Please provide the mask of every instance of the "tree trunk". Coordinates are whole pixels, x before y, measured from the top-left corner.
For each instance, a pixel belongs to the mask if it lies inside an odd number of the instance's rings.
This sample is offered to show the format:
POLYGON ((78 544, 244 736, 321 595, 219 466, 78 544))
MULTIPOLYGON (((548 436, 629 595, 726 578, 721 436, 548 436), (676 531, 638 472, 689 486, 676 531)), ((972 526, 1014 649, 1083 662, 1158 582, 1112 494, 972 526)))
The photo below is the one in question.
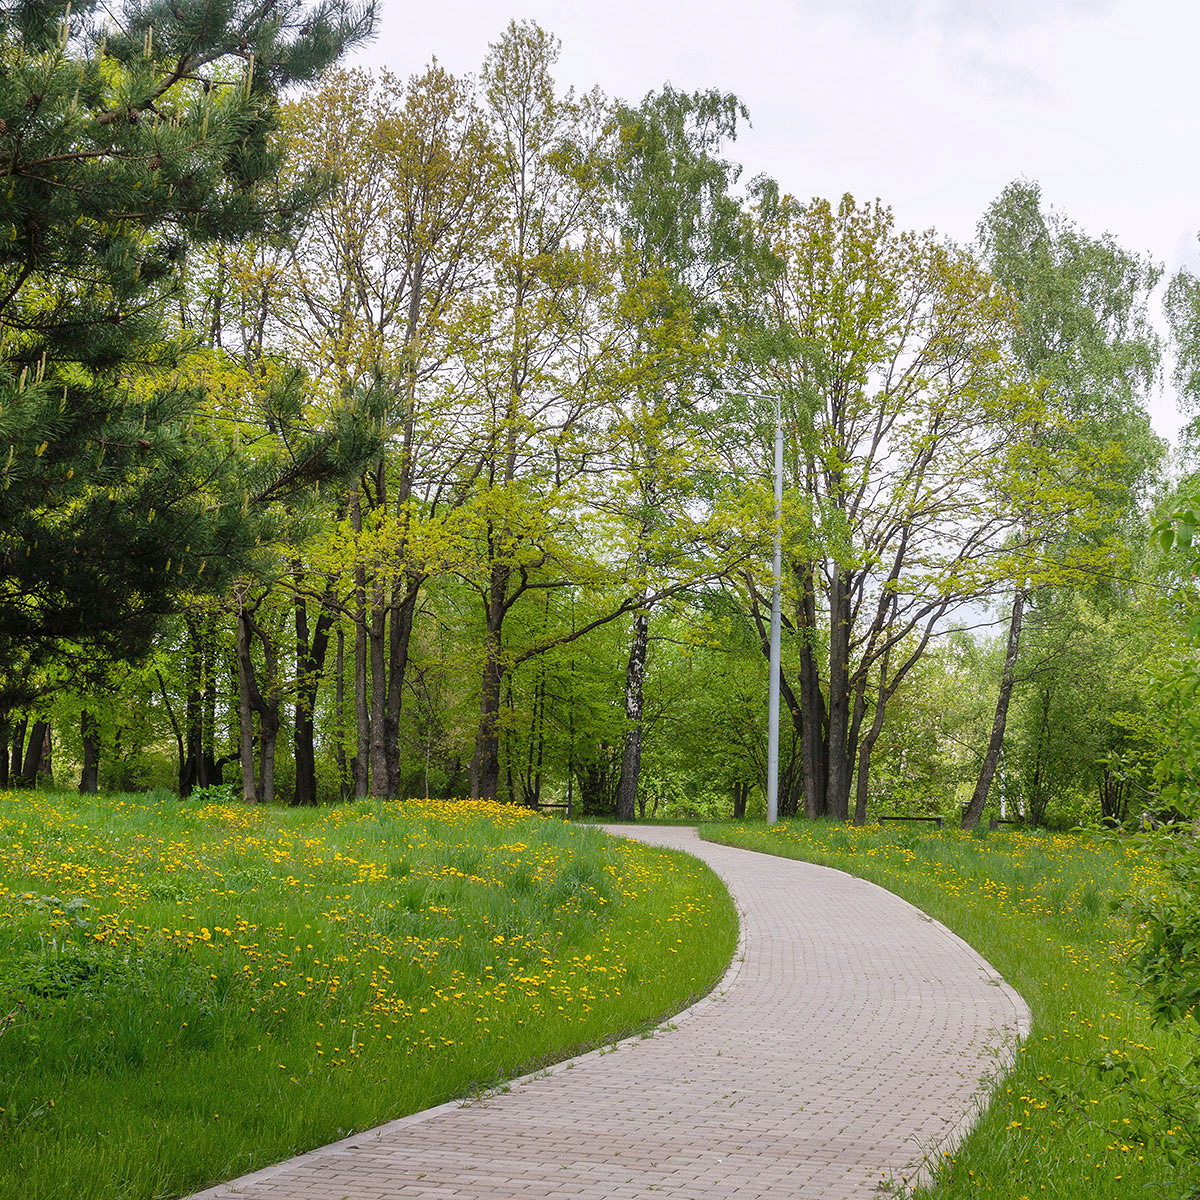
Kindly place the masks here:
POLYGON ((1129 788, 1128 781, 1123 778, 1107 763, 1102 769, 1098 783, 1099 800, 1102 816, 1107 822, 1120 822, 1125 820, 1129 788))
POLYGON ((733 784, 733 816, 735 820, 741 820, 745 818, 748 798, 751 785, 747 780, 733 784))
POLYGON ((805 816, 810 819, 821 817, 826 813, 826 767, 827 725, 825 703, 821 688, 820 673, 816 654, 817 640, 817 617, 812 564, 807 564, 798 572, 800 588, 799 616, 800 636, 800 704, 799 708, 805 816))
MULTIPOLYGON (((781 668, 779 683, 781 705, 786 706, 793 728, 793 745, 785 781, 782 758, 780 764, 779 816, 787 818, 797 816, 801 792, 805 796, 806 816, 818 816, 823 812, 824 792, 824 748, 825 710, 813 646, 815 642, 815 603, 812 598, 811 575, 808 576, 807 593, 804 572, 798 572, 802 596, 797 620, 801 659, 800 679, 801 697, 799 702, 781 668), (802 752, 799 779, 795 773, 795 740, 799 739, 802 749, 812 737, 816 747, 809 755, 802 752), (808 812, 810 796, 812 811, 808 812)), ((751 598, 751 613, 757 629, 763 656, 770 663, 770 632, 762 616, 762 599, 755 586, 753 577, 748 574, 744 576, 751 598)), ((765 787, 765 777, 759 783, 765 787)))
POLYGON ((255 621, 252 609, 239 597, 238 651, 241 730, 241 755, 244 799, 249 802, 251 793, 262 803, 273 803, 274 797, 275 759, 280 707, 278 657, 276 647, 265 629, 255 621), (266 695, 258 687, 250 654, 251 636, 257 636, 263 649, 266 695), (260 756, 258 786, 254 787, 253 764, 253 720, 248 718, 247 707, 258 715, 260 756))
POLYGON ((332 584, 328 584, 310 644, 309 638, 306 600, 297 588, 294 605, 296 641, 296 691, 294 737, 295 761, 295 788, 293 801, 296 805, 315 806, 317 801, 315 754, 315 708, 317 695, 324 669, 330 633, 334 617, 332 606, 332 584))
MULTIPOLYGON (((489 577, 485 603, 485 657, 481 682, 480 718, 471 770, 472 798, 498 800, 500 776, 499 747, 499 716, 506 665, 503 661, 503 624, 509 605, 509 588, 513 567, 501 557, 512 531, 488 524, 489 577)), ((513 282, 512 314, 513 320, 508 376, 508 386, 503 423, 504 454, 498 480, 507 487, 515 479, 522 398, 529 366, 529 346, 523 335, 526 282, 523 263, 518 263, 513 282)), ((498 440, 492 449, 499 450, 498 440)))
POLYGON ((177 783, 179 796, 187 796, 201 781, 202 736, 201 725, 201 660, 198 632, 195 619, 191 614, 185 618, 186 644, 184 654, 185 672, 185 696, 183 730, 185 745, 185 756, 181 762, 177 783))
POLYGON ((222 640, 224 644, 222 659, 223 682, 226 689, 223 740, 224 745, 234 749, 223 757, 226 763, 240 763, 240 690, 238 672, 238 658, 236 644, 236 615, 233 629, 234 637, 230 639, 227 631, 222 630, 222 640))
MULTIPOLYGON (((356 799, 367 797, 369 785, 369 752, 371 736, 367 675, 368 645, 366 586, 366 572, 360 561, 355 567, 354 609, 355 625, 355 687, 356 749, 352 769, 353 792, 356 799)), ((361 505, 357 491, 351 501, 351 523, 355 532, 360 533, 362 528, 361 505)))
POLYGON ((887 671, 890 654, 890 647, 886 647, 881 658, 879 683, 873 720, 859 748, 856 781, 856 796, 854 818, 854 824, 862 826, 866 821, 869 792, 869 782, 870 762, 873 747, 882 731, 887 693, 887 671))
POLYGON ((481 683, 480 718, 472 770, 472 799, 498 800, 500 777, 499 744, 499 718, 506 667, 502 659, 502 637, 510 568, 503 564, 494 564, 491 573, 486 609, 485 657, 481 683))
POLYGON ((517 792, 514 783, 514 760, 516 756, 512 748, 512 737, 515 721, 513 687, 511 674, 505 674, 503 703, 508 711, 508 718, 504 725, 503 732, 507 734, 505 741, 507 752, 503 755, 507 782, 506 797, 511 802, 515 802, 517 798, 517 792))
POLYGON ((1008 708, 1015 680, 1015 672, 1026 596, 1023 588, 1019 588, 1014 595, 1005 658, 990 740, 972 798, 962 817, 961 829, 973 830, 979 823, 999 760, 1004 738, 1008 708))
POLYGON ((22 718, 14 723, 12 731, 10 778, 12 782, 21 783, 25 740, 28 723, 28 718, 22 718))
POLYGON ((52 748, 50 723, 46 722, 44 731, 42 755, 37 769, 38 783, 52 789, 54 785, 52 766, 52 748))
POLYGON ((386 646, 387 618, 390 608, 386 598, 386 590, 378 585, 372 596, 370 619, 367 627, 370 664, 370 783, 369 794, 378 798, 388 798, 391 794, 389 788, 389 767, 386 743, 387 701, 388 673, 386 659, 386 646))
POLYGON ((583 762, 575 761, 579 785, 580 812, 585 815, 610 815, 615 812, 615 795, 616 773, 608 756, 607 747, 601 746, 593 759, 583 762))
POLYGON ((92 713, 85 709, 80 714, 83 763, 79 789, 80 794, 96 794, 98 790, 98 771, 100 747, 98 726, 92 713))
MULTIPOLYGON (((369 619, 366 626, 370 667, 369 795, 378 798, 390 798, 388 759, 386 749, 386 728, 388 675, 386 658, 387 642, 387 620, 390 610, 389 591, 394 590, 388 582, 386 569, 378 569, 370 595, 369 619)), ((373 468, 375 490, 374 507, 381 513, 387 510, 387 480, 382 457, 373 468)))
POLYGON ((617 820, 632 821, 635 817, 643 735, 644 674, 648 643, 648 613, 639 610, 634 621, 634 633, 627 664, 625 695, 626 727, 616 799, 617 820))
MULTIPOLYGON (((535 809, 540 806, 545 744, 546 665, 544 657, 540 661, 531 710, 525 760, 520 782, 522 804, 535 809)), ((510 758, 509 767, 510 780, 512 771, 510 758)), ((509 688, 509 701, 511 707, 511 688, 509 688)))
POLYGON ((177 778, 182 776, 185 757, 185 750, 183 736, 161 670, 156 668, 156 674, 166 714, 170 723, 175 740, 177 753, 177 778))
POLYGON ((222 783, 221 769, 217 764, 215 745, 216 708, 218 690, 217 681, 218 644, 219 631, 217 625, 218 614, 210 609, 203 624, 204 640, 202 659, 203 685, 203 701, 201 715, 201 747, 200 770, 201 787, 222 783))
MULTIPOLYGON (((800 716, 798 712, 792 714, 794 726, 788 756, 784 760, 782 745, 780 751, 779 776, 778 817, 787 820, 796 818, 803 810, 804 801, 803 762, 801 756, 797 754, 796 747, 799 737, 800 716)), ((747 783, 747 795, 752 784, 747 783)))
POLYGON ((851 784, 853 749, 850 744, 850 719, 851 701, 849 672, 850 600, 850 580, 845 578, 839 565, 834 564, 830 592, 830 624, 829 647, 830 678, 828 706, 827 770, 825 815, 844 821, 848 815, 851 784))
POLYGON ((313 704, 315 700, 315 684, 310 691, 309 682, 311 673, 307 602, 300 590, 301 568, 299 562, 292 564, 296 588, 293 597, 295 640, 294 644, 296 687, 293 735, 295 770, 293 804, 300 806, 313 806, 316 802, 316 785, 313 704))
POLYGON ((261 801, 266 804, 274 803, 275 795, 275 773, 277 742, 279 726, 277 705, 274 710, 263 715, 261 719, 261 733, 260 766, 258 790, 261 801))
POLYGON ((505 671, 500 659, 497 645, 498 637, 489 632, 486 645, 486 655, 481 686, 480 719, 476 742, 475 758, 472 767, 472 799, 496 800, 499 794, 500 772, 499 749, 499 716, 505 671))
POLYGON ((1050 731, 1049 713, 1052 696, 1051 687, 1045 684, 1041 688, 1041 707, 1034 759, 1034 769, 1028 794, 1029 814, 1031 823, 1036 826, 1042 825, 1049 800, 1047 781, 1049 777, 1050 731))
MULTIPOLYGON (((404 586, 393 585, 390 614, 387 695, 382 727, 387 792, 392 796, 399 795, 400 770, 399 730, 414 613, 425 574, 406 568, 402 576, 404 586)), ((407 360, 403 390, 404 410, 396 475, 395 515, 401 530, 397 556, 402 563, 410 559, 409 540, 412 516, 411 503, 415 472, 417 367, 419 362, 419 331, 422 301, 425 290, 425 259, 416 261, 412 275, 403 345, 413 353, 407 360)), ((428 789, 428 747, 426 757, 426 793, 428 789)))
POLYGON ((277 741, 280 724, 280 707, 278 661, 275 647, 263 629, 256 625, 255 630, 263 647, 267 692, 260 713, 260 765, 258 795, 263 803, 272 804, 275 800, 275 772, 277 741))
POLYGON ((243 803, 254 804, 258 799, 255 775, 254 749, 255 745, 253 691, 255 687, 250 649, 252 632, 250 614, 246 607, 244 594, 239 592, 236 626, 236 653, 238 673, 239 757, 241 773, 243 803))
POLYGON ((388 772, 388 793, 393 796, 398 793, 400 784, 399 730, 404 688, 416 607, 425 577, 415 572, 405 574, 405 587, 397 600, 394 593, 390 619, 388 674, 384 748, 388 772))
POLYGON ((45 751, 49 726, 47 722, 35 721, 31 728, 26 746, 20 781, 24 786, 34 786, 37 782, 45 751))
POLYGON ((353 783, 346 753, 345 734, 345 631, 339 626, 336 641, 335 674, 335 716, 337 732, 335 750, 335 755, 338 773, 340 794, 343 800, 352 795, 353 783))
POLYGON ((531 799, 533 807, 540 807, 545 748, 546 666, 544 657, 540 664, 540 676, 535 705, 535 734, 531 739, 530 767, 532 776, 531 799))

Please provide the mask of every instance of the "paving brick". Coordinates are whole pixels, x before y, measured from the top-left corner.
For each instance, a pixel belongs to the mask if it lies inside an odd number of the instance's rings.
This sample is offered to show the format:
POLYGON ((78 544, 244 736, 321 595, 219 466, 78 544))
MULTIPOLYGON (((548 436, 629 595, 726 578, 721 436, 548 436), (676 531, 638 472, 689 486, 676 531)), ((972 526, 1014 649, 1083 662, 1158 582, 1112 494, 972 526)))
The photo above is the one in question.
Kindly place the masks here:
POLYGON ((714 993, 654 1035, 565 1063, 478 1103, 441 1105, 198 1194, 194 1200, 481 1200, 507 1196, 620 1200, 658 1196, 744 1200, 838 1200, 876 1195, 881 1178, 915 1178, 927 1156, 936 1159, 959 1140, 1030 1023, 1023 1000, 966 944, 912 906, 876 886, 827 868, 701 842, 693 830, 649 827, 623 834, 688 851, 707 861, 728 885, 742 916, 742 938, 733 966, 714 993))

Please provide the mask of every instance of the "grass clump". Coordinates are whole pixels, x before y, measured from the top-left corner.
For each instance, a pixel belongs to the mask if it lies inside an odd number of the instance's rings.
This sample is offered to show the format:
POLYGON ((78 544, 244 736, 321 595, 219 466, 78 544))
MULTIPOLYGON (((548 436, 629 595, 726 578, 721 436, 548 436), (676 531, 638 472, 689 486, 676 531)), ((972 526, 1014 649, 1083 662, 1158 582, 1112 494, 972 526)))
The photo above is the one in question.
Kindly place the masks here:
POLYGON ((1120 905, 1131 894, 1153 892, 1163 884, 1156 859, 1145 847, 1108 837, 1003 830, 990 835, 792 821, 770 827, 727 824, 704 826, 701 835, 711 840, 828 865, 878 883, 942 922, 977 949, 1023 996, 1033 1012, 1033 1028, 1012 1073, 998 1085, 988 1109, 964 1144, 940 1161, 933 1186, 913 1190, 904 1180, 895 1184, 904 1195, 942 1200, 989 1195, 1014 1200, 1038 1198, 1116 1200, 1185 1196, 1179 1165, 1133 1137, 1127 1101, 1111 1062, 1152 1058, 1163 1063, 1182 1059, 1184 1048, 1178 1036, 1156 1028, 1124 971, 1135 934, 1120 905))
POLYGON ((184 1194, 388 1119, 481 1089, 661 1020, 709 990, 722 974, 736 944, 736 914, 717 878, 694 858, 609 838, 513 807, 467 802, 362 803, 308 811, 136 796, 98 798, 10 792, 0 801, 0 1196, 42 1200, 69 1195, 125 1200, 184 1194))

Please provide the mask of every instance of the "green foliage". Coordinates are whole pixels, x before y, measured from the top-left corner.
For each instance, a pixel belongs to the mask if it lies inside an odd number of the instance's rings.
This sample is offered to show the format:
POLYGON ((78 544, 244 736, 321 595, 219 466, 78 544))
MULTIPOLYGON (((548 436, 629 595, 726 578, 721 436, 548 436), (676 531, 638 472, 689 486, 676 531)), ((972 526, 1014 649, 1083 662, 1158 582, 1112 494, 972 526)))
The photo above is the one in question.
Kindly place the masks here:
POLYGON ((1150 259, 1126 251, 1109 235, 1092 239, 1060 213, 1043 210, 1040 186, 1020 179, 1003 190, 980 223, 979 234, 986 260, 996 279, 1016 300, 1020 321, 1013 348, 1032 377, 1041 379, 1086 435, 1112 437, 1119 422, 1129 422, 1127 435, 1139 429, 1138 440, 1148 439, 1148 418, 1139 401, 1158 371, 1160 344, 1147 313, 1147 301, 1162 272, 1150 259))
POLYGON ((1129 1137, 1168 1160, 1181 1173, 1181 1196, 1200 1197, 1200 842, 1177 831, 1149 835, 1150 844, 1163 860, 1164 875, 1159 887, 1132 898, 1124 907, 1139 932, 1139 941, 1128 963, 1132 976, 1142 991, 1157 1025, 1177 1030, 1186 1048, 1180 1056, 1168 1060, 1146 1054, 1143 1047, 1101 1055, 1094 1064, 1107 1085, 1119 1094, 1128 1118, 1129 1137))
POLYGON ((1183 1023, 1189 1025, 1194 1036, 1200 1035, 1200 854, 1200 845, 1192 838, 1167 832, 1156 836, 1156 847, 1165 861, 1165 883, 1154 893, 1131 901, 1130 909, 1134 922, 1145 929, 1145 938, 1132 957, 1132 969, 1148 997, 1154 1017, 1163 1024, 1183 1023))
POLYGON ((1063 828, 1104 820, 1122 822, 1134 814, 1134 802, 1146 780, 1139 768, 1154 743, 1147 726, 1153 664, 1179 635, 1151 589, 1126 587, 1119 589, 1040 590, 1033 596, 1023 636, 1018 671, 1019 683, 1006 744, 1007 762, 1020 789, 1028 817, 1036 824, 1056 822, 1063 828))
MULTIPOLYGON (((866 803, 875 721, 949 615, 991 593, 1021 563, 1027 570, 1032 546, 1008 546, 1026 506, 1062 513, 1079 501, 1038 465, 1030 433, 1047 416, 1036 390, 1007 353, 1015 325, 1012 307, 975 255, 923 234, 897 230, 892 213, 880 202, 859 204, 850 196, 801 204, 770 183, 758 183, 752 216, 776 255, 775 270, 746 297, 760 333, 746 346, 756 390, 779 398, 786 441, 787 480, 783 511, 785 638, 796 641, 799 670, 788 704, 803 738, 807 813, 843 818, 866 803)), ((729 424, 759 445, 743 451, 751 464, 764 460, 765 406, 730 405, 729 424)), ((747 578, 753 609, 765 609, 762 573, 747 578)))
MULTIPOLYGON (((463 793, 471 786, 527 802, 582 793, 603 808, 634 726, 645 736, 647 806, 712 812, 762 782, 764 553, 774 532, 760 468, 774 413, 718 387, 728 376, 780 397, 789 446, 785 530, 785 810, 802 802, 806 766, 814 810, 842 812, 855 802, 916 812, 957 811, 967 760, 980 749, 979 673, 992 669, 991 652, 937 651, 946 623, 1020 577, 1064 587, 1115 562, 1127 499, 1155 455, 1138 403, 1158 349, 1144 317, 1153 266, 1043 210, 1036 185, 1013 184, 987 213, 979 253, 898 229, 883 203, 798 201, 761 179, 742 197, 728 147, 748 117, 736 96, 664 86, 633 105, 557 87, 558 40, 530 21, 509 24, 476 77, 326 72, 312 90, 281 106, 284 85, 307 82, 370 22, 360 6, 299 0, 43 5, 1 3, 0 108, 13 236, 0 242, 8 400, 0 395, 0 430, 12 444, 0 520, 0 710, 53 688, 56 748, 80 758, 82 714, 96 721, 111 779, 161 782, 203 742, 210 772, 240 744, 224 627, 205 648, 205 685, 195 687, 188 641, 162 622, 188 594, 235 586, 258 615, 247 658, 259 695, 245 721, 247 762, 278 736, 278 780, 325 799, 358 790, 463 793), (157 629, 161 681, 87 668, 139 654, 157 629), (633 703, 634 644, 645 652, 645 697, 633 703), (370 464, 352 485, 342 471, 369 448, 370 464), (314 788, 305 745, 321 760, 314 788), (333 699, 333 645, 343 651, 333 699)), ((1045 689, 1044 730, 1029 686, 1007 749, 1010 785, 1022 777, 1036 815, 1083 813, 1087 764, 1127 749, 1102 716, 1124 699, 1100 675, 1104 620, 1086 616, 1092 650, 1070 643, 1070 604, 1030 649, 1062 664, 1045 689), (1073 704, 1072 673, 1089 685, 1073 704)))
POLYGON ((1191 644, 1157 658, 1154 677, 1154 713, 1147 719, 1157 752, 1152 770, 1162 801, 1187 816, 1200 820, 1200 658, 1195 647, 1200 643, 1200 614, 1194 598, 1194 580, 1200 567, 1200 546, 1192 538, 1200 519, 1200 504, 1191 501, 1186 487, 1180 494, 1178 506, 1156 523, 1154 534, 1175 573, 1174 599, 1186 622, 1191 644))
MULTIPOLYGON (((1040 398, 1041 409, 1026 429, 1018 471, 1029 486, 1013 488, 1012 601, 1004 665, 999 682, 992 732, 963 824, 972 828, 979 820, 1000 757, 1013 693, 1025 611, 1043 588, 1070 588, 1116 577, 1124 557, 1119 532, 1135 511, 1136 490, 1161 457, 1162 445, 1152 434, 1142 398, 1157 372, 1160 343, 1147 318, 1147 299, 1161 272, 1151 261, 1125 252, 1108 236, 1091 239, 1058 213, 1043 213, 1039 186, 1020 180, 1003 190, 979 224, 979 240, 990 270, 1011 299, 1015 316, 1008 348, 1029 388, 1040 398)), ((1047 775, 1055 760, 1046 744, 1054 689, 1044 686, 1039 697, 1042 714, 1026 773, 1029 807, 1044 816, 1047 775)))
POLYGON ((916 815, 940 815, 957 822, 986 743, 990 700, 978 681, 995 675, 998 646, 964 633, 953 633, 931 646, 892 698, 873 760, 870 818, 881 814, 916 815))
POLYGON ((1200 406, 1200 281, 1188 269, 1182 269, 1170 280, 1164 304, 1175 351, 1174 382, 1184 410, 1192 415, 1192 419, 1185 431, 1194 447, 1200 434, 1198 410, 1200 406))
POLYGON ((1158 792, 1153 820, 1182 819, 1176 827, 1138 836, 1161 859, 1162 873, 1155 886, 1141 889, 1124 905, 1137 937, 1127 965, 1157 1024, 1175 1032, 1184 1046, 1182 1054, 1166 1060, 1139 1047, 1098 1056, 1095 1067, 1122 1105, 1130 1138, 1173 1164, 1181 1174, 1179 1196, 1200 1197, 1200 839, 1200 671, 1194 643, 1200 636, 1192 583, 1200 560, 1194 538, 1198 506, 1186 499, 1158 524, 1155 533, 1164 552, 1183 568, 1182 599, 1189 613, 1193 645, 1173 655, 1163 653, 1155 664, 1151 709, 1143 726, 1151 739, 1152 776, 1158 792))
POLYGON ((1060 489, 1074 489, 1076 500, 1059 511, 1031 506, 1021 516, 1026 544, 1047 549, 1047 571, 1027 570, 1032 585, 1087 581, 1088 571, 1112 573, 1113 546, 1104 554, 1104 540, 1136 518, 1134 501, 1162 459, 1163 444, 1152 432, 1144 397, 1158 374, 1162 345, 1148 315, 1149 298, 1162 270, 1147 257, 1125 251, 1109 234, 1093 239, 1061 213, 1045 209, 1038 184, 1018 179, 992 202, 977 229, 986 267, 1012 301, 1015 320, 1010 330, 1009 349, 1027 380, 1042 395, 1047 413, 1027 432, 1033 449, 1026 467, 1055 480, 1060 489), (1078 560, 1079 573, 1070 573, 1072 558, 1078 560))

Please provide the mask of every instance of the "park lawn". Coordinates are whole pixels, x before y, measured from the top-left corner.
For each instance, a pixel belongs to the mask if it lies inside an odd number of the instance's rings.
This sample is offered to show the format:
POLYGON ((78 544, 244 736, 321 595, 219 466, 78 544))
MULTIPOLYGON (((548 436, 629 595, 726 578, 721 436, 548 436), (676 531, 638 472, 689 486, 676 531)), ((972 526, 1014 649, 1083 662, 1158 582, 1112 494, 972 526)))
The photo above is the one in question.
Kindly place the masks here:
POLYGON ((363 802, 308 811, 137 796, 100 797, 0 792, 0 1196, 36 1200, 75 1196, 98 1200, 177 1196, 410 1112, 499 1085, 503 1080, 659 1022, 712 988, 731 959, 737 939, 737 915, 724 887, 698 859, 625 841, 512 807, 469 802, 363 802))
POLYGON ((706 839, 832 866, 882 885, 945 924, 980 952, 1024 997, 1033 1014, 1033 1029, 1011 1074, 999 1083, 987 1112, 954 1155, 943 1155, 934 1186, 912 1190, 901 1180, 892 1181, 896 1192, 934 1200, 990 1195, 1009 1200, 1081 1200, 1179 1199, 1182 1194, 1172 1167, 1152 1150, 1133 1143, 1117 1096, 1087 1064, 1106 1055, 1161 1059, 1178 1052, 1179 1042, 1154 1027, 1122 971, 1133 931, 1113 902, 1154 887, 1159 877, 1150 851, 1108 837, 1000 830, 985 836, 896 826, 880 827, 797 821, 767 826, 731 823, 702 827, 706 839))

